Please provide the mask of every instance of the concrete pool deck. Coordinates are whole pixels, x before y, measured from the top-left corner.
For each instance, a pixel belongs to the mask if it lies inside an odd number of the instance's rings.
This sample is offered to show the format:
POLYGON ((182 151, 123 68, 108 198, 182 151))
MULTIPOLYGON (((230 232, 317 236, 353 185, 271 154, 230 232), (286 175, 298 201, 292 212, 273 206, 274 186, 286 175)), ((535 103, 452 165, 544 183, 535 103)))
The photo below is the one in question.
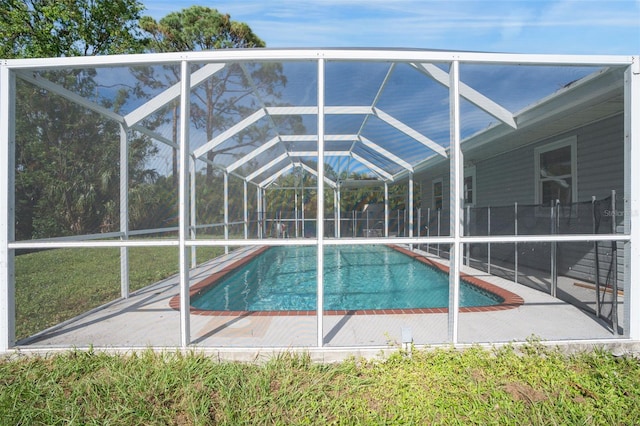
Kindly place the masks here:
MULTIPOLYGON (((180 348, 180 313, 169 305, 179 292, 178 277, 174 276, 136 292, 127 299, 117 300, 18 343, 18 350, 55 350, 60 348, 87 347, 122 349, 153 347, 160 348, 180 348)), ((523 341, 533 336, 545 341, 571 340, 576 341, 599 339, 625 341, 613 334, 607 322, 539 290, 464 266, 461 271, 518 295, 525 302, 514 308, 481 312, 459 312, 458 342, 462 344, 482 342, 500 343, 514 341, 523 341)), ((317 315, 287 315, 269 316, 246 313, 239 315, 201 315, 190 313, 190 320, 192 348, 266 351, 275 348, 317 348, 317 315)), ((347 313, 343 315, 323 315, 324 349, 355 348, 383 348, 396 347, 402 343, 402 331, 410 332, 416 345, 449 344, 448 313, 355 315, 347 313)), ((195 268, 191 274, 191 286, 198 283, 258 249, 254 247, 240 249, 195 268)), ((579 300, 588 300, 591 290, 573 285, 574 280, 559 276, 560 288, 570 288, 579 300)), ((623 310, 621 302, 619 308, 621 323, 623 310)))

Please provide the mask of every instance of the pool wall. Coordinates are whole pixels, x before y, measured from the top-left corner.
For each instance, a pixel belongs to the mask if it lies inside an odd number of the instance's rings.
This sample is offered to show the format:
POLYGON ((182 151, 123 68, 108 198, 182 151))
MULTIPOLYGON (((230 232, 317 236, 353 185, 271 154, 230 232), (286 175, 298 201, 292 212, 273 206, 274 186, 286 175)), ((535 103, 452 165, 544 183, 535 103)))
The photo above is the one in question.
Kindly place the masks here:
MULTIPOLYGON (((500 304, 484 306, 466 307, 460 307, 458 312, 485 312, 505 310, 516 308, 524 303, 523 299, 516 294, 468 274, 461 273, 461 279, 469 284, 504 299, 500 304)), ((269 246, 262 246, 243 257, 233 262, 190 287, 190 298, 195 297, 215 285, 226 276, 249 262, 269 249, 269 246)), ((316 310, 259 311, 204 310, 190 306, 191 314, 213 316, 316 316, 316 310)), ((325 310, 324 315, 380 315, 448 313, 448 308, 407 308, 403 309, 377 309, 355 310, 325 310)), ((387 246, 431 267, 449 274, 449 267, 424 256, 420 254, 396 245, 387 246)), ((170 307, 175 310, 180 310, 180 296, 176 295, 169 302, 170 307)))

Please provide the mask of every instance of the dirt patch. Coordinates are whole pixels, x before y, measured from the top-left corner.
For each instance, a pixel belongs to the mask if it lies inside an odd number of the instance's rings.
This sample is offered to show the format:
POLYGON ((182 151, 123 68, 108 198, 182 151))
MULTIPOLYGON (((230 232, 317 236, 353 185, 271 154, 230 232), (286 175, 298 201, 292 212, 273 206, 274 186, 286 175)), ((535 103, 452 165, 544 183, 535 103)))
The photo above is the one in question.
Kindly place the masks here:
POLYGON ((542 392, 537 390, 530 386, 526 384, 518 382, 513 382, 505 385, 504 389, 514 400, 527 402, 530 403, 542 402, 548 399, 546 395, 542 392))
POLYGON ((476 383, 480 383, 486 381, 485 372, 481 369, 477 368, 472 370, 471 369, 470 376, 473 380, 476 383))

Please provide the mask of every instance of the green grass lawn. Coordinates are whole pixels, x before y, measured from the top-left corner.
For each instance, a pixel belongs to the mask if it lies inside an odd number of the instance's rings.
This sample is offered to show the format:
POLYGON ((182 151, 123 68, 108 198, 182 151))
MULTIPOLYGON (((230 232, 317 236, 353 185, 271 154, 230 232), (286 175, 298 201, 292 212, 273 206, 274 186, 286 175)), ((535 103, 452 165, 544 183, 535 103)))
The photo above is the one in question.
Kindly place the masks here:
MULTIPOLYGON (((84 249, 55 249, 20 255, 16 257, 15 267, 16 273, 16 338, 21 339, 115 299, 120 298, 120 250, 116 248, 100 248, 84 249)), ((137 247, 129 249, 130 267, 130 290, 135 291, 178 272, 178 250, 174 247, 137 247)), ((224 249, 220 247, 198 248, 198 262, 221 255, 224 249)))
MULTIPOLYGON (((327 365, 313 364, 307 356, 283 355, 262 364, 221 363, 198 354, 155 353, 150 351, 121 355, 76 351, 64 354, 0 359, 0 424, 391 424, 636 424, 640 418, 640 363, 635 359, 598 351, 567 356, 532 341, 518 351, 509 346, 491 351, 477 348, 460 351, 445 349, 413 352, 410 358, 401 351, 382 361, 351 360, 327 365)), ((118 249, 60 249, 22 255, 16 258, 17 335, 22 338, 120 296, 118 249)), ((171 275, 178 270, 177 248, 131 248, 131 290, 138 289, 171 275)), ((218 256, 223 248, 199 249, 198 261, 218 256)))
POLYGON ((73 351, 62 355, 24 357, 0 362, 0 411, 3 424, 210 424, 233 425, 276 424, 510 424, 632 425, 640 420, 640 363, 631 357, 614 357, 608 352, 597 351, 569 356, 532 342, 519 351, 511 347, 489 350, 474 348, 462 351, 443 349, 413 352, 411 358, 399 351, 385 360, 367 361, 353 359, 333 364, 314 364, 304 355, 283 355, 261 364, 219 362, 198 354, 154 353, 150 351, 125 355, 73 351))

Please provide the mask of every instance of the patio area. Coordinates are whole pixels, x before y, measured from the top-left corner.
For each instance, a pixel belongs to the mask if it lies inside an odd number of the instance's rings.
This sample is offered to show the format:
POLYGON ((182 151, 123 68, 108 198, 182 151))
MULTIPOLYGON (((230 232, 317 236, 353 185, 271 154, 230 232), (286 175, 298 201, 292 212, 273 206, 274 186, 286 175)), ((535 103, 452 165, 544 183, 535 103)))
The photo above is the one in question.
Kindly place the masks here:
MULTIPOLYGON (((173 348, 180 347, 180 311, 170 308, 170 302, 179 292, 179 279, 174 276, 150 286, 124 299, 110 303, 18 343, 20 349, 48 349, 90 346, 104 348, 158 347, 173 348)), ((525 303, 515 308, 482 312, 460 312, 459 317, 458 343, 523 341, 534 336, 544 341, 572 341, 615 338, 608 323, 574 306, 535 289, 468 267, 463 267, 462 272, 518 294, 525 303)), ((313 348, 317 341, 317 317, 313 315, 271 316, 249 313, 242 315, 214 316, 190 314, 192 348, 227 349, 313 348)), ((430 313, 425 314, 361 315, 323 315, 324 347, 357 351, 364 347, 389 348, 399 347, 402 343, 402 331, 409 329, 415 345, 435 345, 448 343, 448 313, 430 313)), ((204 264, 193 270, 191 276, 191 286, 255 251, 259 247, 249 247, 234 251, 227 255, 204 264)), ((560 276, 560 287, 573 289, 578 300, 586 300, 592 290, 575 284, 575 280, 560 276)), ((623 306, 621 302, 618 308, 622 317, 623 306)))

